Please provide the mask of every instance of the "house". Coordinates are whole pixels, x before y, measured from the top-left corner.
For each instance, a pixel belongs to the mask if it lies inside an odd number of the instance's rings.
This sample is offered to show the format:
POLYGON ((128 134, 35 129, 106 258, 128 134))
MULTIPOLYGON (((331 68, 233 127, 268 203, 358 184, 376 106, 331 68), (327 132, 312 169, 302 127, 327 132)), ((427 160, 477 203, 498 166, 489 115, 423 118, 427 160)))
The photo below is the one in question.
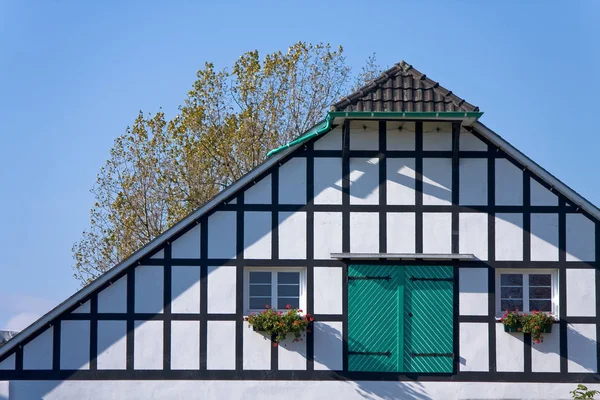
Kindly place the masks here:
POLYGON ((374 81, 334 105, 325 120, 287 146, 274 150, 266 161, 169 230, 55 308, 0 348, 0 397, 5 399, 220 398, 439 399, 566 398, 577 383, 598 384, 599 271, 597 267, 600 211, 479 121, 481 111, 402 61, 374 81), (243 317, 268 305, 281 309, 288 305, 315 316, 311 332, 300 343, 288 338, 278 346, 248 326, 243 317), (522 332, 506 332, 499 319, 506 308, 551 313, 558 319, 539 345, 522 332))

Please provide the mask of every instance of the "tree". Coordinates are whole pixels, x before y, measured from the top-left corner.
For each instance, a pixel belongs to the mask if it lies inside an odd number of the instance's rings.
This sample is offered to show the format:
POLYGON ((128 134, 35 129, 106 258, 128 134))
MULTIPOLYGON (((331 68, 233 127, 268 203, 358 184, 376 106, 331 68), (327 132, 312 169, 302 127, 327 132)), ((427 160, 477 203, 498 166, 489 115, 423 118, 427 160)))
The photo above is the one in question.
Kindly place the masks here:
POLYGON ((101 169, 92 192, 96 200, 91 210, 90 226, 73 246, 74 260, 74 276, 85 284, 127 257, 262 162, 269 150, 284 144, 303 133, 322 119, 329 106, 361 79, 374 77, 379 72, 373 55, 354 81, 341 46, 333 50, 329 44, 297 42, 285 52, 277 51, 261 58, 257 50, 244 53, 230 69, 216 70, 212 63, 208 63, 201 69, 178 114, 171 120, 167 120, 163 112, 146 116, 140 111, 131 128, 115 140, 109 159, 101 169))

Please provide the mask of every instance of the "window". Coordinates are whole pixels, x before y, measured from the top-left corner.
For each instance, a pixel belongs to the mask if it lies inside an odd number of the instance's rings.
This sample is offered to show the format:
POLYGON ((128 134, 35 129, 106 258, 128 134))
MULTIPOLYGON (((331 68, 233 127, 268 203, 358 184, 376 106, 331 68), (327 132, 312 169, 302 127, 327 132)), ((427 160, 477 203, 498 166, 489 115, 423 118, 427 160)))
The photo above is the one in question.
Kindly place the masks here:
POLYGON ((556 270, 497 270, 496 275, 496 306, 497 316, 501 315, 507 310, 513 311, 517 310, 529 313, 534 310, 538 310, 546 312, 551 312, 556 316, 558 311, 558 278, 556 270))
POLYGON ((275 309, 284 310, 288 304, 293 308, 305 309, 305 270, 302 268, 253 268, 245 268, 245 312, 260 311, 265 309, 267 305, 275 309))

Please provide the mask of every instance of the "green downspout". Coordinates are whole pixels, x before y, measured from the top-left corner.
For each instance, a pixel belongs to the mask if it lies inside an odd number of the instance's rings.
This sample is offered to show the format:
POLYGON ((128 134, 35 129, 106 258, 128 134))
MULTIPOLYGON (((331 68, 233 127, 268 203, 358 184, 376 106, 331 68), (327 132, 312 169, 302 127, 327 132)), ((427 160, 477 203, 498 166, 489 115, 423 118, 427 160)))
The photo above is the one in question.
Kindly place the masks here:
POLYGON ((296 139, 282 146, 272 150, 267 153, 267 158, 286 149, 294 146, 297 144, 303 143, 312 138, 320 135, 327 132, 331 129, 331 122, 334 120, 329 111, 325 120, 325 127, 315 129, 312 133, 308 133, 299 137, 296 139))

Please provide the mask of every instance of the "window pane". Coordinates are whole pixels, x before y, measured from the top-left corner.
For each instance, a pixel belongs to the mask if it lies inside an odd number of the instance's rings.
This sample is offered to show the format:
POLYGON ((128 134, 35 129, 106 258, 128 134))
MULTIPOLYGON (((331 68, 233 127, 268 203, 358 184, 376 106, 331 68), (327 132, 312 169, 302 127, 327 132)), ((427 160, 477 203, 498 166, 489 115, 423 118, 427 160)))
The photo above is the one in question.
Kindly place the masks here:
POLYGON ((530 287, 529 295, 531 299, 551 299, 551 288, 549 287, 530 287))
POLYGON ((271 273, 269 272, 250 272, 249 276, 250 282, 251 283, 271 283, 271 273))
POLYGON ((529 277, 529 285, 532 286, 551 286, 551 280, 552 282, 551 275, 549 274, 530 274, 529 277))
POLYGON ((501 285, 505 286, 522 286, 523 282, 523 276, 520 274, 501 274, 501 285))
POLYGON ((505 310, 514 311, 518 308, 519 310, 523 310, 523 301, 521 300, 501 300, 501 311, 507 311, 505 310))
POLYGON ((278 272, 278 283, 281 284, 299 284, 300 280, 300 273, 298 272, 278 272))
POLYGON ((286 308, 288 304, 289 305, 293 308, 299 308, 299 298, 279 298, 278 300, 278 304, 277 308, 282 310, 286 308))
POLYGON ((278 288, 278 296, 284 296, 299 297, 299 286, 297 285, 279 285, 278 288))
POLYGON ((549 312, 552 310, 551 305, 551 300, 530 300, 529 303, 529 307, 530 311, 535 311, 533 310, 540 311, 549 312))
POLYGON ((265 296, 270 297, 271 295, 271 285, 262 284, 256 285, 257 284, 252 284, 249 286, 250 290, 250 296, 265 296))
POLYGON ((522 299, 523 297, 523 291, 522 287, 501 287, 501 298, 506 299, 522 299))
POLYGON ((269 298, 250 298, 249 303, 249 305, 250 309, 257 310, 261 310, 266 308, 265 305, 270 305, 271 299, 269 298))

